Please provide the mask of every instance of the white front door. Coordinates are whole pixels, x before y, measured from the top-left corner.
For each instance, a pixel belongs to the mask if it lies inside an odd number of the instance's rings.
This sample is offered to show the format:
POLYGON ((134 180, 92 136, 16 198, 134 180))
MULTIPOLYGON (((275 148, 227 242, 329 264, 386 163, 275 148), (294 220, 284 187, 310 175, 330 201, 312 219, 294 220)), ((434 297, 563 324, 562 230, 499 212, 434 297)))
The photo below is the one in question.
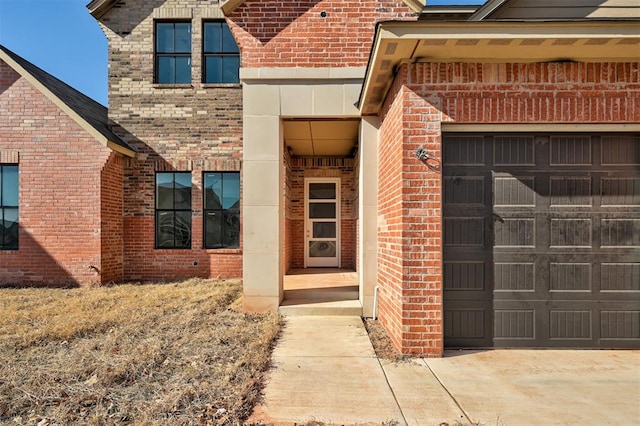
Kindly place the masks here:
POLYGON ((340 267, 340 178, 306 178, 305 184, 305 267, 340 267))

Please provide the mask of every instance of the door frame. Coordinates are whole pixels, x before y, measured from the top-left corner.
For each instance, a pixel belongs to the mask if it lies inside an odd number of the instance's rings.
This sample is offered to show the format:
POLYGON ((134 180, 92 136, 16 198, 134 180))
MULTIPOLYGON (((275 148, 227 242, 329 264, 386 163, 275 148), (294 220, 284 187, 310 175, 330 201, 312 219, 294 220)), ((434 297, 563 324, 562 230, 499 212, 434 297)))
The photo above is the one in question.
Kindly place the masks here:
POLYGON ((310 226, 309 213, 309 193, 308 189, 310 183, 336 183, 336 248, 337 268, 341 268, 341 178, 337 177, 329 177, 325 178, 321 177, 305 177, 304 180, 304 242, 304 267, 324 267, 322 266, 308 266, 309 252, 308 242, 311 237, 312 230, 310 226))

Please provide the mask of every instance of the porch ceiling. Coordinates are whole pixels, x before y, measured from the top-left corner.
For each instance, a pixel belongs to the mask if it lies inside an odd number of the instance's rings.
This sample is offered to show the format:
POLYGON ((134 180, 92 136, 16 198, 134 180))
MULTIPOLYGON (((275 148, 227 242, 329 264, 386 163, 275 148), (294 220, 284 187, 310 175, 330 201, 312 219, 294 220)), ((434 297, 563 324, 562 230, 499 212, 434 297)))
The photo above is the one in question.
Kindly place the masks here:
POLYGON ((283 121, 284 129, 284 138, 285 144, 293 156, 336 156, 345 157, 351 155, 358 139, 359 124, 359 120, 355 119, 333 120, 318 120, 292 119, 283 121))
POLYGON ((593 62, 616 61, 637 61, 640 44, 640 21, 568 21, 559 22, 385 22, 378 25, 360 100, 360 112, 365 115, 377 113, 394 78, 397 67, 404 62, 534 62, 557 61, 593 62))

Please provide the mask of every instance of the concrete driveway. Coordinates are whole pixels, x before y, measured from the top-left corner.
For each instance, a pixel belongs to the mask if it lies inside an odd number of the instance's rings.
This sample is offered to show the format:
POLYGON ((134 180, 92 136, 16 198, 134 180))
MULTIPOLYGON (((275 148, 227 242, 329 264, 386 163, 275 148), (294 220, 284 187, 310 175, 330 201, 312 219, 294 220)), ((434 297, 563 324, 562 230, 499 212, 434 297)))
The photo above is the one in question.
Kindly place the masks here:
POLYGON ((623 425, 640 423, 640 351, 512 350, 496 350, 487 352, 448 351, 443 359, 429 359, 413 360, 407 367, 401 364, 383 363, 383 367, 408 424, 423 425, 458 422, 488 425, 623 425), (438 401, 432 400, 430 406, 419 403, 429 395, 420 388, 432 379, 437 380, 448 397, 438 401), (445 402, 448 408, 453 402, 458 410, 449 410, 434 417, 434 407, 445 402), (429 373, 421 370, 422 365, 429 373))
POLYGON ((377 359, 360 317, 287 317, 287 324, 272 356, 272 365, 262 404, 255 411, 249 422, 283 425, 303 424, 312 420, 331 425, 369 424, 374 425, 458 425, 462 424, 503 425, 621 425, 640 424, 640 351, 502 350, 480 352, 468 351, 449 351, 440 359, 415 359, 399 362, 377 359))

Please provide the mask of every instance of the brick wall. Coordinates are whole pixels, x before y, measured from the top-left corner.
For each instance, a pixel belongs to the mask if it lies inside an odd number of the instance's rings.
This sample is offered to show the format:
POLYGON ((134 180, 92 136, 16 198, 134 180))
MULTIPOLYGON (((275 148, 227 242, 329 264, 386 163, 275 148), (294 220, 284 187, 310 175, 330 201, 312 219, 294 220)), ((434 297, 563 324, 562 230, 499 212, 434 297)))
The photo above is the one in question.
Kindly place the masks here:
POLYGON ((510 124, 519 123, 640 123, 640 63, 602 64, 564 63, 510 64, 423 63, 402 65, 382 109, 383 120, 380 135, 379 196, 379 249, 380 319, 389 332, 395 345, 406 353, 440 357, 442 350, 442 266, 441 184, 440 175, 415 158, 415 149, 422 145, 441 160, 441 122, 510 124))
POLYGON ((306 0, 293 2, 281 0, 273 1, 247 0, 231 14, 228 20, 236 38, 242 47, 242 67, 366 67, 374 32, 376 22, 385 20, 402 19, 415 19, 415 15, 402 1, 374 0, 349 1, 343 0, 306 0), (323 11, 327 16, 320 16, 323 11))
POLYGON ((217 1, 175 0, 151 0, 143 2, 124 0, 101 19, 101 25, 109 41, 109 117, 117 124, 114 131, 138 150, 137 157, 124 163, 124 280, 164 280, 195 276, 204 277, 240 277, 242 273, 242 248, 208 250, 203 248, 203 225, 202 172, 207 171, 240 171, 242 152, 242 90, 240 85, 207 85, 200 83, 202 74, 202 21, 216 17, 217 1), (190 171, 192 175, 192 248, 183 250, 154 249, 154 195, 155 174, 159 171, 190 171), (192 22, 192 84, 172 86, 154 84, 154 16, 162 18, 172 17, 192 22))
POLYGON ((403 321, 403 269, 402 233, 403 227, 402 202, 403 176, 402 161, 403 127, 403 94, 404 88, 398 83, 402 80, 397 78, 396 85, 388 100, 385 119, 382 124, 379 135, 378 202, 378 282, 380 286, 378 302, 379 319, 387 330, 396 347, 403 349, 402 339, 403 321))
POLYGON ((429 63, 411 65, 411 78, 421 82, 410 87, 442 112, 444 121, 479 123, 608 123, 640 122, 640 62, 630 63, 534 63, 530 64, 504 63, 495 64, 429 63))
POLYGON ((123 187, 123 166, 124 160, 122 156, 112 153, 100 173, 101 185, 101 224, 101 274, 102 282, 121 282, 123 278, 123 203, 124 198, 123 187))
POLYGON ((62 286, 85 285, 112 280, 112 270, 118 270, 117 258, 106 256, 110 271, 104 276, 100 275, 104 259, 101 249, 101 238, 108 238, 103 232, 103 228, 112 230, 117 201, 101 209, 101 200, 111 197, 117 200, 118 183, 106 182, 110 196, 103 192, 106 186, 101 186, 101 170, 111 168, 110 164, 119 161, 113 152, 99 143, 52 102, 4 63, 0 62, 0 163, 19 163, 19 250, 0 251, 0 285, 43 285, 62 286), (104 214, 107 210, 112 210, 112 214, 104 214))

